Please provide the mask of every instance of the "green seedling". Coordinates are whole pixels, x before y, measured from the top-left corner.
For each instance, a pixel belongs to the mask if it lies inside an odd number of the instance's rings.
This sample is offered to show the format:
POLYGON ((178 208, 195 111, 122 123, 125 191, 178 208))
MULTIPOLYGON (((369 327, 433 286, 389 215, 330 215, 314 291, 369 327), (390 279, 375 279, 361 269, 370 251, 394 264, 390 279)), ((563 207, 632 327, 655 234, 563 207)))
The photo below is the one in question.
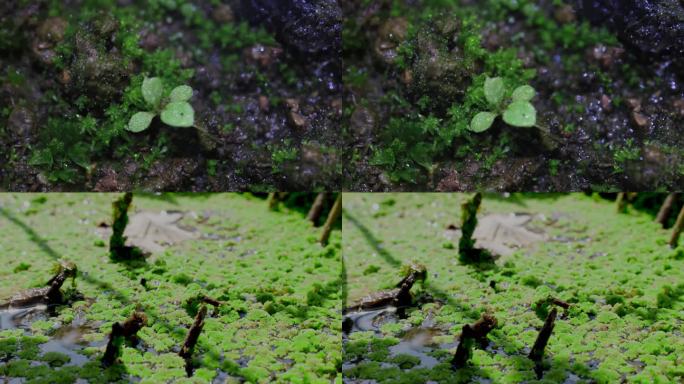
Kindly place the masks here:
POLYGON ((168 98, 163 98, 164 85, 161 79, 156 77, 145 78, 142 85, 142 95, 150 111, 138 112, 131 117, 126 129, 132 132, 141 132, 147 129, 155 117, 159 115, 162 122, 170 126, 177 127, 192 127, 194 124, 194 108, 187 102, 193 96, 193 89, 186 85, 182 85, 175 88, 170 93, 168 98))
POLYGON ((517 127, 532 127, 536 126, 537 120, 537 113, 536 108, 529 102, 535 97, 536 93, 535 89, 528 85, 524 85, 517 88, 513 91, 510 100, 505 99, 505 87, 503 79, 499 77, 487 78, 484 85, 484 91, 485 97, 492 111, 480 112, 473 118, 469 126, 468 130, 478 133, 484 132, 490 128, 498 116, 502 116, 503 120, 509 125, 517 127))

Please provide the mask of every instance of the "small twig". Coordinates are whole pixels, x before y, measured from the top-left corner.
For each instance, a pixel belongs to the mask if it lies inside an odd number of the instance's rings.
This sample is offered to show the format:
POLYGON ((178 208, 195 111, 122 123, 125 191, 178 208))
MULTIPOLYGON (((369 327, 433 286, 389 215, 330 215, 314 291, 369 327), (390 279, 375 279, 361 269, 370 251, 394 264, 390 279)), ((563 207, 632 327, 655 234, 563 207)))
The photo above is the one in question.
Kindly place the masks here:
POLYGON ((670 193, 665 200, 660 209, 658 213, 655 221, 660 224, 664 229, 673 206, 677 198, 677 193, 670 193))
POLYGON ((684 228, 684 206, 682 206, 675 224, 673 228, 673 231, 670 239, 669 244, 671 248, 676 248, 678 245, 679 236, 684 228))
POLYGON ((461 334, 459 338, 459 343, 455 354, 451 363, 453 368, 457 369, 465 367, 472 354, 472 347, 475 341, 485 344, 488 333, 497 326, 497 320, 494 316, 487 314, 483 314, 479 320, 471 325, 467 324, 463 326, 461 334))
POLYGON ((339 193, 335 202, 332 208, 324 225, 319 242, 324 246, 328 245, 329 236, 333 226, 340 216, 342 209, 342 195, 343 194, 339 193))
POLYGON ((539 333, 538 336, 528 357, 535 362, 535 369, 539 378, 543 375, 541 370, 544 351, 555 325, 555 321, 557 314, 557 308, 554 307, 549 313, 542 328, 539 333))
POLYGON ((50 287, 45 296, 47 299, 47 304, 61 304, 63 300, 63 296, 61 292, 61 288, 64 283, 68 277, 66 271, 62 271, 49 281, 50 287))
POLYGON ((322 192, 317 195, 307 215, 307 219, 315 226, 317 226, 318 222, 323 210, 326 200, 327 194, 322 192))
POLYGON ((122 323, 117 322, 112 325, 112 329, 105 353, 101 361, 103 366, 106 367, 110 366, 116 363, 121 354, 121 348, 126 340, 132 343, 137 340, 137 332, 147 324, 147 316, 141 312, 134 312, 129 319, 122 323))
POLYGON ((568 303, 556 298, 551 298, 551 303, 563 308, 563 309, 567 310, 572 305, 568 303))
POLYGON ((208 296, 204 296, 202 299, 203 302, 209 304, 213 306, 218 307, 222 305, 222 302, 208 296))
POLYGON ((186 371, 189 377, 192 375, 192 364, 191 360, 193 352, 204 325, 204 320, 207 313, 207 308, 204 304, 198 312, 196 316, 193 324, 188 332, 183 345, 178 355, 186 361, 186 371))

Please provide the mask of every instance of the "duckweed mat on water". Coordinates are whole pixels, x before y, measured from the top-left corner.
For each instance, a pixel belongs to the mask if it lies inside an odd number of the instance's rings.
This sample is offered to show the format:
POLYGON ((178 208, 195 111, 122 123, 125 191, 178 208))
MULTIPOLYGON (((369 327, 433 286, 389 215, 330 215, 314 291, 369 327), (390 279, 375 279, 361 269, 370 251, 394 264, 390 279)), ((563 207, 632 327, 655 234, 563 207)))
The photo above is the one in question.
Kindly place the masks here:
MULTIPOLYGON (((283 205, 276 211, 269 211, 265 201, 248 195, 134 195, 132 212, 182 211, 184 216, 176 225, 198 235, 155 252, 143 263, 112 263, 106 245, 109 236, 100 224, 111 221, 111 203, 120 195, 110 194, 2 194, 0 198, 0 260, 3 268, 0 272, 0 296, 1 300, 32 287, 42 287, 51 276, 54 263, 63 258, 73 261, 78 267, 75 302, 56 308, 52 317, 39 308, 11 323, 0 317, 0 377, 27 383, 126 382, 266 383, 274 382, 328 383, 341 381, 340 254, 340 231, 333 231, 330 244, 325 248, 316 243, 320 229, 313 228, 302 213, 283 205), (120 364, 103 370, 100 363, 112 324, 127 319, 136 310, 145 312, 149 322, 138 334, 140 341, 136 347, 124 346, 120 364), (177 355, 197 311, 197 298, 206 295, 223 302, 216 310, 211 306, 193 356, 194 375, 187 377, 184 360, 177 355)), ((66 281, 63 290, 71 289, 71 281, 66 281)))
POLYGON ((405 316, 378 315, 372 323, 365 319, 362 327, 344 335, 343 376, 346 383, 419 383, 426 382, 535 383, 680 383, 684 378, 684 248, 671 250, 667 244, 669 233, 654 222, 652 216, 635 211, 617 215, 614 203, 584 195, 512 195, 507 198, 485 194, 478 217, 494 214, 528 213, 534 216, 524 227, 545 236, 545 240, 522 244, 510 254, 501 256, 489 269, 463 265, 457 260, 461 203, 471 196, 456 194, 345 194, 343 265, 345 308, 374 292, 390 288, 401 279, 401 267, 412 262, 422 263, 427 269, 427 280, 413 289, 417 306, 405 309, 405 316), (487 346, 474 346, 469 367, 452 372, 450 363, 463 325, 475 322, 484 313, 491 313, 498 321, 498 327, 489 333, 487 346), (561 309, 544 355, 542 379, 537 379, 532 361, 527 357, 550 308, 542 304, 549 296, 570 303, 568 311, 561 309))

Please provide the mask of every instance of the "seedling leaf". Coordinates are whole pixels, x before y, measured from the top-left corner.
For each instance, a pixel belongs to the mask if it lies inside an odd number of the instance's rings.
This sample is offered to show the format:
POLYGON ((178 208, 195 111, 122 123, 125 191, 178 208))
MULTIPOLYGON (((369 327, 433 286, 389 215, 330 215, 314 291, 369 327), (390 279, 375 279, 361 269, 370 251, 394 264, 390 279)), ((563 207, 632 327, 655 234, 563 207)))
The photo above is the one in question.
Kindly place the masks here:
POLYGON ((142 86, 142 91, 143 97, 150 107, 154 108, 158 108, 160 104, 163 91, 163 84, 160 78, 155 77, 151 78, 144 78, 142 86))
POLYGON ((486 78, 484 88, 485 97, 491 106, 498 107, 502 100, 504 95, 504 83, 501 77, 497 77, 493 78, 486 78))
POLYGON ((165 124, 176 127, 190 127, 194 125, 194 111, 191 105, 186 102, 170 102, 161 113, 161 119, 165 124))
POLYGON ((532 100, 535 96, 536 92, 534 88, 528 85, 524 85, 514 90, 512 97, 513 102, 524 101, 528 101, 532 100))
POLYGON ((469 130, 478 133, 483 132, 489 129, 492 125, 497 115, 493 113, 489 112, 480 112, 473 118, 469 127, 469 130))
POLYGON ((536 109, 532 104, 526 101, 518 101, 509 105, 503 115, 503 120, 509 125, 517 127, 532 127, 536 125, 536 109))
POLYGON ((146 130, 150 125, 152 120, 155 116, 155 114, 148 112, 139 112, 134 114, 129 121, 128 125, 126 129, 132 132, 140 132, 146 130))
POLYGON ((171 102, 181 102, 188 101, 193 95, 193 89, 189 86, 183 85, 175 88, 171 92, 169 97, 171 102))

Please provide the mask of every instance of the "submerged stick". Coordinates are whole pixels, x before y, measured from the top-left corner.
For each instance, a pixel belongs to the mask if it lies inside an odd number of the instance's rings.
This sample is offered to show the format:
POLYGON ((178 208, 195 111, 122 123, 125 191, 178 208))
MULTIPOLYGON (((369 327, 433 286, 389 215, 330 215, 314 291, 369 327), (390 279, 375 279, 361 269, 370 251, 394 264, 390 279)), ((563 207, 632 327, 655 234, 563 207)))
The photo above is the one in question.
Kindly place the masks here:
POLYGON ((541 367, 544 351, 555 325, 555 321, 557 314, 557 308, 554 307, 549 313, 542 328, 539 333, 537 338, 528 357, 535 362, 535 367, 538 377, 541 377, 541 367))
POLYGON ((328 243, 329 237, 333 226, 341 214, 342 206, 342 195, 343 194, 339 193, 333 206, 330 212, 324 225, 322 233, 319 242, 325 247, 328 243))
POLYGON ((662 227, 665 228, 669 216, 677 197, 677 193, 670 193, 666 198, 660 209, 658 213, 655 221, 661 224, 662 227))
POLYGON ((178 355, 186 361, 186 371, 189 377, 192 373, 192 364, 191 360, 193 352, 204 325, 204 320, 207 313, 207 308, 204 304, 198 312, 196 316, 193 324, 188 332, 183 345, 178 355))
POLYGON ((110 366, 116 363, 122 352, 121 348, 126 340, 132 343, 136 341, 138 331, 147 324, 147 316, 141 312, 134 312, 123 324, 118 322, 113 324, 109 340, 103 357, 101 361, 103 366, 106 367, 110 366))
POLYGON ((483 314, 479 320, 471 325, 466 323, 463 327, 459 339, 459 343, 455 354, 451 362, 452 368, 457 369, 465 367, 472 354, 472 348, 475 341, 482 343, 486 342, 487 334, 497 326, 497 320, 494 316, 487 314, 483 314))
POLYGON ((669 244, 671 248, 676 248, 678 245, 679 237, 681 233, 684 228, 684 206, 682 206, 673 229, 673 231, 670 239, 669 244))
POLYGON ((316 226, 322 213, 325 203, 327 195, 326 193, 320 192, 316 197, 307 215, 307 220, 311 221, 314 226, 316 226))

